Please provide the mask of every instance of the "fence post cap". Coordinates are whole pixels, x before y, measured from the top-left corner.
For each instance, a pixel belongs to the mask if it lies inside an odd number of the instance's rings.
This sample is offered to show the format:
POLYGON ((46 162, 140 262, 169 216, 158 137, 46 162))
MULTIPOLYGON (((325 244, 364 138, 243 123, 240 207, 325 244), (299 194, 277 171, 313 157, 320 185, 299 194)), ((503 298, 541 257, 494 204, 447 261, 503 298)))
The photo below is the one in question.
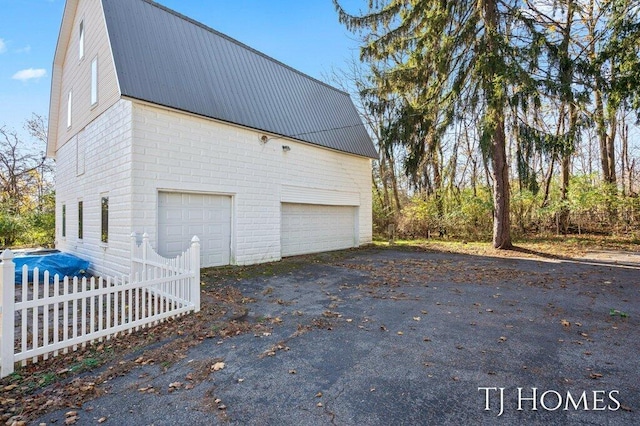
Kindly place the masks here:
POLYGON ((142 237, 144 238, 142 239, 149 239, 149 234, 145 232, 142 237))
POLYGON ((0 260, 10 260, 14 258, 15 257, 13 253, 10 249, 7 249, 0 253, 0 260))
POLYGON ((191 241, 191 243, 199 243, 200 241, 200 239, 195 235, 194 235, 191 241))
POLYGON ((135 238, 137 237, 137 233, 136 232, 132 232, 130 235, 130 237, 135 238))

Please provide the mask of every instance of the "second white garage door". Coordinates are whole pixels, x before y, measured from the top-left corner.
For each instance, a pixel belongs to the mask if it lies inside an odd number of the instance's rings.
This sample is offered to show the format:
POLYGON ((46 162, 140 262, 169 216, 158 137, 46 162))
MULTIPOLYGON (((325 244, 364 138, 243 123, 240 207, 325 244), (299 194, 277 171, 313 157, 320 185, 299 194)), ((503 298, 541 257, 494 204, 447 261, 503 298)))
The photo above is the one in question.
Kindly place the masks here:
POLYGON ((199 236, 201 247, 201 267, 226 265, 230 264, 231 220, 231 196, 166 192, 158 192, 158 246, 159 252, 162 256, 173 257, 183 252, 189 245, 193 235, 199 236))
POLYGON ((357 207, 347 206, 335 206, 304 204, 281 203, 281 252, 283 257, 295 255, 343 249, 357 246, 356 229, 356 223, 357 207))

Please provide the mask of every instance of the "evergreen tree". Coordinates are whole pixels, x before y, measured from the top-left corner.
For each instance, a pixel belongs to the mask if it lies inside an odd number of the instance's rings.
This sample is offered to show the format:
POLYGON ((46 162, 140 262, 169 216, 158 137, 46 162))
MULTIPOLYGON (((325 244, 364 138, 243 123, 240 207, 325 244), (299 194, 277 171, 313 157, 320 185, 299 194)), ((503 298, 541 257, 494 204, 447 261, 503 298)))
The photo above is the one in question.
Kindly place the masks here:
POLYGON ((364 35, 360 58, 375 64, 379 71, 377 88, 381 94, 395 93, 403 97, 405 107, 396 124, 396 137, 407 145, 409 168, 418 168, 434 150, 448 128, 455 122, 457 112, 468 108, 481 111, 481 149, 492 165, 494 214, 493 243, 496 248, 511 248, 509 211, 510 207, 509 173, 506 149, 505 112, 509 104, 508 92, 517 93, 531 91, 532 80, 522 66, 536 61, 536 44, 532 43, 531 24, 521 12, 518 1, 479 0, 471 1, 390 0, 386 1, 369 0, 369 9, 367 13, 357 16, 347 13, 337 0, 333 0, 341 21, 349 29, 364 35))

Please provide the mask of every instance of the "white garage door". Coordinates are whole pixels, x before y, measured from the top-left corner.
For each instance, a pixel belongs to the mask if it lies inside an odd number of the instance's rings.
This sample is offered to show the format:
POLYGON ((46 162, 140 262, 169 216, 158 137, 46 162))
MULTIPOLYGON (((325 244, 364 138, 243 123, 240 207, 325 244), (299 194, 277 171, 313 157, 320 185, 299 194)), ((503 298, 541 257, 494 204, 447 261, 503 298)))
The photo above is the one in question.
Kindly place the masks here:
POLYGON ((230 264, 231 216, 231 197, 215 195, 165 192, 159 192, 158 197, 158 242, 159 254, 168 257, 173 257, 181 253, 188 248, 193 235, 199 236, 201 247, 201 267, 226 265, 230 264))
POLYGON ((349 248, 357 245, 356 234, 356 222, 357 208, 349 206, 335 206, 282 203, 281 212, 281 246, 282 256, 288 256, 349 248))

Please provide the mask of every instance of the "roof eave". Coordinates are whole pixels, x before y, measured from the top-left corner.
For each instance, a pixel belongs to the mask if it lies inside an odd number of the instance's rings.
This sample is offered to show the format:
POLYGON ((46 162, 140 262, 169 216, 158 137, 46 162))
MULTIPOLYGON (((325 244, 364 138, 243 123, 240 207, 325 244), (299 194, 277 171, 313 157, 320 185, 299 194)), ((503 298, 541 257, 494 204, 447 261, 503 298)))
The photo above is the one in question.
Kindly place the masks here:
POLYGON ((280 138, 326 150, 349 155, 375 160, 378 158, 378 154, 374 146, 373 152, 367 153, 358 153, 339 149, 326 146, 289 135, 278 133, 273 131, 249 126, 245 124, 225 120, 215 117, 209 116, 186 110, 179 109, 175 107, 166 105, 159 104, 154 102, 124 94, 122 94, 122 98, 130 101, 179 113, 185 114, 202 119, 209 120, 249 130, 267 134, 276 138, 280 138))

